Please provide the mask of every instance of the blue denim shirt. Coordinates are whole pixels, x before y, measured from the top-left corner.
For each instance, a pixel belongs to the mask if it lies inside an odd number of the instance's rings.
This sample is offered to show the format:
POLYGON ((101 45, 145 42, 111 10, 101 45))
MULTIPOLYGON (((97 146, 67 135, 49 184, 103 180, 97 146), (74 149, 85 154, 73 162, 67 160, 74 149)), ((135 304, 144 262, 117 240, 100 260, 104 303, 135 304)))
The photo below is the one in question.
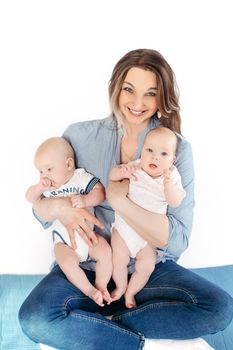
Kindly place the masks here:
MULTIPOLYGON (((104 119, 80 122, 72 124, 66 129, 63 135, 71 144, 75 152, 77 167, 85 168, 89 172, 99 178, 102 184, 106 187, 108 184, 108 176, 111 168, 117 164, 120 164, 120 145, 123 132, 121 128, 118 128, 115 118, 110 117, 104 119)), ((186 196, 181 205, 177 209, 168 207, 167 214, 169 221, 169 238, 167 246, 162 249, 157 249, 158 254, 157 263, 168 259, 176 261, 184 250, 187 248, 191 231, 193 218, 194 196, 194 180, 193 159, 190 145, 181 135, 177 134, 178 141, 177 156, 175 164, 182 178, 182 184, 186 192, 186 196)), ((96 228, 96 232, 103 235, 108 241, 110 237, 110 231, 111 225, 114 219, 114 212, 106 200, 95 208, 95 215, 106 227, 102 230, 96 228)), ((147 128, 140 134, 138 148, 135 155, 135 159, 139 158, 146 134, 150 129, 160 126, 160 122, 155 115, 151 120, 147 128)), ((93 269, 93 263, 89 261, 81 264, 88 269, 93 269)), ((50 224, 41 221, 45 228, 50 224)))

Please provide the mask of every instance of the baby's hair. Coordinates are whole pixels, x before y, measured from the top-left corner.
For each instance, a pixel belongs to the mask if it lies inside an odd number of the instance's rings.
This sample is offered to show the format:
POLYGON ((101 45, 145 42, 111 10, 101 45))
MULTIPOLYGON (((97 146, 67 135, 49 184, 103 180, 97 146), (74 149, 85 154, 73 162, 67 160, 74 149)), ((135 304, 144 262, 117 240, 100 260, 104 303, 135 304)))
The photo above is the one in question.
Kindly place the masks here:
POLYGON ((157 127, 159 128, 154 128, 149 131, 146 136, 147 137, 152 134, 158 134, 166 136, 172 138, 174 143, 174 153, 176 153, 178 144, 178 140, 176 134, 170 129, 166 127, 157 127))
POLYGON ((61 137, 52 137, 47 139, 37 148, 35 156, 40 153, 46 151, 50 149, 54 149, 61 154, 65 154, 63 155, 67 158, 73 158, 74 160, 74 153, 73 149, 69 143, 68 141, 61 137))

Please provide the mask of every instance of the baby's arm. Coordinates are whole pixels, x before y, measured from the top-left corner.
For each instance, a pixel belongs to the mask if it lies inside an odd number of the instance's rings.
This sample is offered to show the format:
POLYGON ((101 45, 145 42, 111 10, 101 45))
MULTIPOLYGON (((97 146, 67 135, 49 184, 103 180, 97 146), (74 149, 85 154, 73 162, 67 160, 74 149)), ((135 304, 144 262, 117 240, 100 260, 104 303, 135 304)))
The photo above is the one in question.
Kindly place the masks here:
POLYGON ((109 176, 109 180, 112 181, 120 181, 124 179, 132 179, 137 180, 137 178, 134 174, 140 167, 141 166, 137 163, 129 163, 127 164, 123 164, 113 167, 110 172, 109 176))
POLYGON ((164 177, 164 192, 166 200, 169 206, 173 207, 174 208, 178 207, 181 203, 183 199, 185 197, 185 193, 184 189, 183 191, 172 181, 171 176, 171 171, 169 170, 165 170, 163 175, 164 177))
POLYGON ((51 181, 48 179, 46 178, 41 180, 37 184, 30 186, 26 192, 26 199, 31 203, 33 203, 41 198, 42 193, 47 190, 51 187, 51 181))
POLYGON ((105 200, 105 190, 103 185, 99 182, 94 186, 94 187, 88 194, 84 195, 75 195, 71 196, 71 200, 72 204, 73 207, 82 208, 93 207, 98 205, 103 201, 105 200))

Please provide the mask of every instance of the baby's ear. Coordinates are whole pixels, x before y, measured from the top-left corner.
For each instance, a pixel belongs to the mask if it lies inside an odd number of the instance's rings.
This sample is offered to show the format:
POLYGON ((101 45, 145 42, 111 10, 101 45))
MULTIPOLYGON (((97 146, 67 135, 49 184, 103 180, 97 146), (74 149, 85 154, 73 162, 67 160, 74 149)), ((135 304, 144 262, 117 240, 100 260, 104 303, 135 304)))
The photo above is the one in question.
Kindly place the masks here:
POLYGON ((173 162, 174 164, 176 160, 176 156, 174 154, 173 158, 173 162))
POLYGON ((70 157, 69 157, 66 162, 67 164, 68 170, 72 170, 75 166, 74 165, 74 159, 70 157))

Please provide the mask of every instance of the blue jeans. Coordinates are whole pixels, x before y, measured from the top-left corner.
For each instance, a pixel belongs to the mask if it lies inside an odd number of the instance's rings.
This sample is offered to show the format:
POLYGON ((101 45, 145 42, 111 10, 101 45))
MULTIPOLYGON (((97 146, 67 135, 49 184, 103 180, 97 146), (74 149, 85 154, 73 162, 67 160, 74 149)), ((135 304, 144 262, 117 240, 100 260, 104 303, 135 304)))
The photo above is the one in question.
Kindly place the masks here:
MULTIPOLYGON (((101 350, 105 349, 112 350, 126 349, 137 350, 142 349, 144 345, 144 338, 189 339, 199 337, 222 330, 230 323, 233 315, 233 299, 224 291, 215 285, 192 272, 171 261, 157 264, 145 288, 136 295, 137 308, 131 309, 125 309, 123 298, 103 308, 100 307, 82 293, 67 280, 59 266, 55 266, 51 272, 38 284, 24 302, 19 312, 19 319, 24 333, 34 341, 43 343, 59 349, 70 350, 101 350), (115 315, 111 321, 104 316, 115 315)), ((86 271, 87 277, 94 284, 95 272, 86 271)), ((110 291, 114 289, 114 283, 110 280, 109 287, 110 291)))

